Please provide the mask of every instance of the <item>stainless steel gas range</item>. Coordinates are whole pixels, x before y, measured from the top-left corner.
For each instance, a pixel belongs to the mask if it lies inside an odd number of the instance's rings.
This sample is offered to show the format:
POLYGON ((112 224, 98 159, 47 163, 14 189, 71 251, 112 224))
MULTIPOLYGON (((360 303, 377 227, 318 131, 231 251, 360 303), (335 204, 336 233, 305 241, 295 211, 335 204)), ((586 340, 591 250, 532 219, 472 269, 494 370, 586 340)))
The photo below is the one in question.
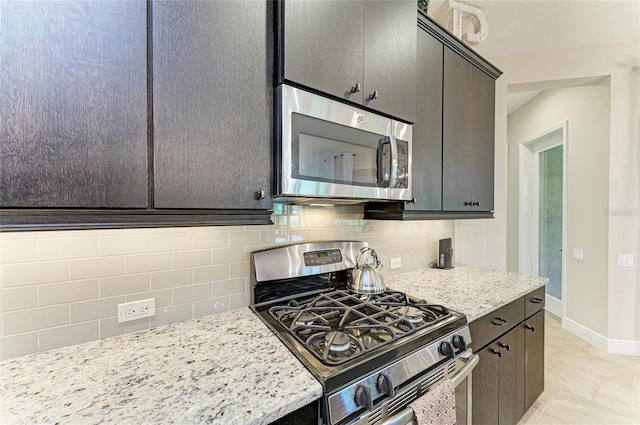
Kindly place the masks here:
POLYGON ((289 245, 255 252, 252 256, 252 308, 292 352, 323 385, 324 394, 320 402, 316 418, 303 422, 331 425, 380 425, 409 423, 413 417, 409 404, 428 391, 430 387, 446 377, 454 379, 459 424, 470 423, 471 370, 479 359, 466 348, 471 339, 466 317, 462 314, 391 289, 376 295, 363 295, 350 291, 347 286, 358 252, 368 246, 366 242, 332 241, 289 245))

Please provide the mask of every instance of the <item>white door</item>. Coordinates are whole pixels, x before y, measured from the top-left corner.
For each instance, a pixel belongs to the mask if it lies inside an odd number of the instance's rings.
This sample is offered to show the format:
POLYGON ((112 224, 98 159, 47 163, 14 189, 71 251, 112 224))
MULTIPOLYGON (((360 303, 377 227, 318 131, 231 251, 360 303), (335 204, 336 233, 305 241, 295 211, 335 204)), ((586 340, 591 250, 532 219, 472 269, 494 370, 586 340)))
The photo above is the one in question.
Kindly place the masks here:
POLYGON ((564 258, 563 252, 566 229, 566 198, 565 194, 566 180, 565 164, 566 124, 564 123, 521 143, 521 162, 520 243, 520 272, 548 278, 549 282, 546 287, 546 310, 563 320, 565 315, 563 306, 564 294, 563 282, 564 258))

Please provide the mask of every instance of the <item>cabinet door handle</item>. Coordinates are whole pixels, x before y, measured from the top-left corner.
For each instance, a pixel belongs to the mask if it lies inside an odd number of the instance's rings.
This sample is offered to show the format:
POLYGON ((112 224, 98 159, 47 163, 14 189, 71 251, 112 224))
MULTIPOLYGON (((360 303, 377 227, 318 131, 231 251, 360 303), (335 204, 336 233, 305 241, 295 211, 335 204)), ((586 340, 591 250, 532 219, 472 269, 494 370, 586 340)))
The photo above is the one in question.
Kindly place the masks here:
POLYGON ((351 89, 350 92, 352 93, 356 93, 360 92, 361 88, 361 87, 360 83, 356 83, 351 89))
POLYGON ((533 297, 530 301, 531 303, 540 304, 544 301, 542 299, 537 297, 533 297))
POLYGON ((368 95, 369 100, 373 100, 378 98, 378 91, 376 90, 374 90, 373 93, 369 94, 369 97, 368 95))
POLYGON ((502 357, 502 355, 501 351, 494 349, 490 349, 490 352, 496 355, 500 358, 502 357))
POLYGON ((256 199, 256 200, 260 200, 265 199, 266 195, 265 190, 263 190, 261 189, 255 193, 256 199))
POLYGON ((498 317, 493 320, 492 319, 492 324, 493 324, 497 326, 504 326, 508 323, 507 320, 506 320, 502 318, 498 317))
POLYGON ((472 206, 472 202, 464 202, 464 206, 472 206))
POLYGON ((472 206, 479 206, 480 205, 479 202, 472 202, 472 206))
POLYGON ((532 331, 533 332, 535 332, 535 328, 534 326, 526 325, 525 324, 525 328, 532 331))
POLYGON ((510 345, 508 344, 500 343, 498 344, 501 348, 505 348, 508 351, 510 351, 510 345))

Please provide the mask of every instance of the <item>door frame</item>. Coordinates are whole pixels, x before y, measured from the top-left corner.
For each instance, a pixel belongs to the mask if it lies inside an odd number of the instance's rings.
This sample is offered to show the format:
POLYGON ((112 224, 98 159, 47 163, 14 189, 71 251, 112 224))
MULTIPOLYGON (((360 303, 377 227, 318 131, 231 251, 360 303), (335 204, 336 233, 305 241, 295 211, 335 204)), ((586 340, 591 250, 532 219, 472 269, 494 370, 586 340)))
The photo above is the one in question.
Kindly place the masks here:
POLYGON ((566 120, 520 142, 519 143, 519 270, 522 274, 532 275, 538 275, 539 187, 538 171, 539 165, 539 153, 561 145, 563 149, 562 242, 562 254, 561 258, 562 266, 562 301, 546 294, 546 310, 559 318, 563 327, 566 316, 566 296, 567 222, 567 209, 568 129, 568 122, 566 120))

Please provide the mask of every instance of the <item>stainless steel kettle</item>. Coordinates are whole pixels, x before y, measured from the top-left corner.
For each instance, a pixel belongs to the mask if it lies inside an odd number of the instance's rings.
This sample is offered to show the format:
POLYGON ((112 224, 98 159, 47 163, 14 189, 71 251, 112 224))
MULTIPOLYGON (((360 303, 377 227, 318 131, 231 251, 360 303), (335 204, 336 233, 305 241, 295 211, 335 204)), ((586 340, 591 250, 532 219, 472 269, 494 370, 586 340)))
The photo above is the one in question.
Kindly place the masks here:
POLYGON ((364 247, 359 252, 356 258, 355 267, 351 275, 351 278, 348 284, 348 288, 354 292, 366 295, 370 295, 383 293, 386 289, 381 271, 379 270, 383 267, 376 253, 372 248, 364 247), (373 264, 364 261, 368 255, 373 259, 373 264))

